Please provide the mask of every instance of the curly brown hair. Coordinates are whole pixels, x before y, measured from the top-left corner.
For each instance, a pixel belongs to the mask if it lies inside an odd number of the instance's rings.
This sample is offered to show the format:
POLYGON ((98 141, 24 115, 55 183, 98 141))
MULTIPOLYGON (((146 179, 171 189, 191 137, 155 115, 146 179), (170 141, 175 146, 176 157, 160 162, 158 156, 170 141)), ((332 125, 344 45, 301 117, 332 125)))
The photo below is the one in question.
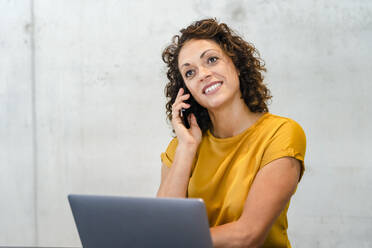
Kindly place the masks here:
MULTIPOLYGON (((263 77, 262 72, 266 70, 264 62, 260 57, 259 53, 255 47, 250 43, 245 41, 224 23, 218 23, 216 19, 205 19, 194 22, 186 28, 180 30, 181 36, 177 35, 173 36, 172 43, 165 48, 162 54, 162 59, 168 66, 167 77, 169 81, 165 88, 165 93, 168 100, 166 107, 167 120, 172 121, 172 105, 175 101, 178 92, 181 87, 185 87, 184 81, 178 67, 178 56, 184 44, 191 39, 207 39, 215 41, 221 48, 232 60, 235 66, 240 73, 239 77, 240 85, 240 90, 245 103, 249 108, 251 112, 258 113, 268 112, 268 102, 272 97, 269 90, 263 82, 263 77)), ((203 132, 209 129, 212 124, 207 109, 198 104, 191 95, 190 99, 193 110, 199 126, 203 132)))

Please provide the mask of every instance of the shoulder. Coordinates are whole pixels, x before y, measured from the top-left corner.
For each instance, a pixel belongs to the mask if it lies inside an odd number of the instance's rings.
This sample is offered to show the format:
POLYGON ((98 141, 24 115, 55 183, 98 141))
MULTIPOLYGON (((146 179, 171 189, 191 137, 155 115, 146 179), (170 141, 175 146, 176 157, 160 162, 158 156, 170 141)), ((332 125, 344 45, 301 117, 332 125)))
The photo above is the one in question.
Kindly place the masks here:
POLYGON ((305 133, 303 129, 299 123, 294 120, 290 118, 276 115, 269 113, 268 114, 268 115, 263 122, 262 129, 273 137, 279 135, 285 135, 297 137, 295 136, 301 136, 305 137, 305 133))
POLYGON ((266 156, 270 154, 270 157, 274 155, 286 154, 290 154, 294 155, 299 153, 304 158, 306 147, 306 138, 305 133, 303 129, 300 124, 290 118, 269 114, 265 120, 260 131, 261 136, 265 147, 266 152, 266 156))
POLYGON ((271 115, 267 119, 266 127, 262 131, 262 135, 265 139, 264 146, 264 151, 260 167, 262 167, 275 160, 284 157, 292 157, 300 161, 301 167, 301 179, 304 169, 304 159, 306 151, 306 138, 305 133, 301 126, 295 121, 289 118, 269 114, 271 115))

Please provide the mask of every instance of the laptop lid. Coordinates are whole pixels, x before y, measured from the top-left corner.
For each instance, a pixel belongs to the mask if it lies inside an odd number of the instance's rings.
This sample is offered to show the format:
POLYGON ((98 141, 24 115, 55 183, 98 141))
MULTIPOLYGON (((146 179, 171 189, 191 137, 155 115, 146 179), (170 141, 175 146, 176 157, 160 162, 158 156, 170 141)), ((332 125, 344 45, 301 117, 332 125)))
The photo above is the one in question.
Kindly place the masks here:
POLYGON ((149 198, 106 196, 84 195, 69 195, 68 197, 78 231, 83 247, 87 248, 118 247, 125 247, 134 248, 139 247, 164 248, 168 247, 191 248, 205 248, 212 247, 212 243, 209 228, 204 202, 200 199, 160 198, 149 198))

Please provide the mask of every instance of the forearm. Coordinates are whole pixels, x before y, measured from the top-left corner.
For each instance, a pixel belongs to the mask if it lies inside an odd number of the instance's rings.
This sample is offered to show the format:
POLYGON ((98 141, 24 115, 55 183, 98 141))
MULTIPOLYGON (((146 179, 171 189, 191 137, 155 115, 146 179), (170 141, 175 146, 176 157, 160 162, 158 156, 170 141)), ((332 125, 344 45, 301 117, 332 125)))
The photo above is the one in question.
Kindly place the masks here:
POLYGON ((183 145, 179 145, 176 150, 174 160, 170 169, 169 173, 160 187, 157 194, 157 197, 178 197, 185 198, 188 186, 192 166, 196 152, 196 148, 191 146, 183 145))
POLYGON ((243 227, 238 221, 234 221, 226 224, 210 228, 211 236, 214 248, 238 248, 242 247, 247 248, 255 248, 260 246, 259 238, 251 232, 247 231, 247 227, 243 227))

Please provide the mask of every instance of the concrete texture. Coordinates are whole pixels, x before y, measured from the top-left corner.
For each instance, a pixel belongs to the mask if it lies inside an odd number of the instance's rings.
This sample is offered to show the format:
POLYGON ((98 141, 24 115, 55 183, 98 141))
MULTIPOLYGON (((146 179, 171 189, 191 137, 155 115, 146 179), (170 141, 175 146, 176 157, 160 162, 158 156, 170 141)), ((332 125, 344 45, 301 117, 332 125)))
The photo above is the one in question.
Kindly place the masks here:
POLYGON ((80 244, 67 201, 67 193, 78 193, 144 196, 154 196, 160 181, 160 154, 166 147, 171 138, 171 131, 165 120, 163 90, 166 82, 165 69, 161 59, 161 51, 179 29, 197 19, 215 16, 237 30, 245 39, 255 44, 267 64, 266 80, 274 96, 270 109, 272 113, 291 117, 301 124, 307 135, 306 172, 292 201, 289 213, 289 235, 294 247, 372 247, 372 200, 370 196, 372 174, 370 152, 372 133, 368 126, 372 115, 370 95, 371 85, 372 4, 366 1, 212 1, 72 1, 0 1, 0 127, 0 192, 2 196, 0 203, 0 245, 79 246, 80 244))
POLYGON ((34 172, 35 163, 34 158, 33 107, 33 88, 31 38, 32 31, 31 14, 31 6, 29 1, 20 2, 12 1, 0 1, 0 126, 0 224, 0 245, 35 244, 36 229, 35 208, 36 201, 35 197, 34 172))

